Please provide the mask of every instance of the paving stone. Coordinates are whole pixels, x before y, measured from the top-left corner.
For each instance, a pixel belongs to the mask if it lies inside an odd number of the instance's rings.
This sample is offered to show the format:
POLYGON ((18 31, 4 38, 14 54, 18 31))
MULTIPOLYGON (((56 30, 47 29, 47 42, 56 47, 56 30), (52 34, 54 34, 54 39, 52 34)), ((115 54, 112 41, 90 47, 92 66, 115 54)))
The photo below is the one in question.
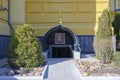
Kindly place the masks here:
POLYGON ((45 80, 80 80, 80 78, 81 74, 77 68, 74 63, 74 59, 68 58, 54 58, 52 59, 48 59, 48 66, 49 64, 48 69, 48 71, 49 72, 45 73, 49 75, 44 77, 46 77, 45 80))

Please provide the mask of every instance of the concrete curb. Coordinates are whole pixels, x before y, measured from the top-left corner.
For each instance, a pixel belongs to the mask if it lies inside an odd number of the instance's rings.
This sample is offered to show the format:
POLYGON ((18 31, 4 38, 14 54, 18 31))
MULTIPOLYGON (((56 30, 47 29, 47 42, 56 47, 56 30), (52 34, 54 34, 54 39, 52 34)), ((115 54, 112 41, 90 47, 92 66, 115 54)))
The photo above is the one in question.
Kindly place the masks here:
POLYGON ((114 77, 110 76, 106 77, 107 76, 98 76, 100 77, 94 76, 95 77, 91 76, 93 77, 89 76, 91 77, 82 77, 79 79, 84 80, 120 80, 120 76, 117 77, 115 76, 116 77, 112 76, 114 77))
POLYGON ((41 78, 43 77, 39 76, 0 76, 0 80, 43 80, 41 78))
POLYGON ((46 65, 41 76, 0 76, 0 80, 43 80, 45 73, 48 67, 48 64, 46 64, 46 65))
POLYGON ((48 63, 47 63, 43 71, 43 74, 41 75, 41 79, 44 79, 45 74, 48 67, 48 63))

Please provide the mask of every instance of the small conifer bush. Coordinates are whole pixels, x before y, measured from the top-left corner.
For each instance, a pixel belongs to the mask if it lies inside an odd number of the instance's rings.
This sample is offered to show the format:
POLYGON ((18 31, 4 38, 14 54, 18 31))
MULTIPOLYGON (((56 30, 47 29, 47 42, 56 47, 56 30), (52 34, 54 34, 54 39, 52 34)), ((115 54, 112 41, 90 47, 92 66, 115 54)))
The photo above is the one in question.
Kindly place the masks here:
POLYGON ((102 63, 108 63, 112 62, 113 58, 114 48, 113 47, 112 38, 111 40, 112 36, 112 30, 110 21, 110 17, 108 9, 105 9, 102 13, 101 17, 99 18, 98 29, 96 33, 95 39, 94 42, 94 48, 96 55, 97 58, 101 60, 102 63))
POLYGON ((38 40, 36 36, 35 32, 32 28, 31 25, 25 24, 23 25, 18 27, 15 31, 11 38, 8 50, 8 52, 7 56, 9 65, 14 68, 18 68, 22 67, 29 68, 36 67, 42 64, 43 64, 44 60, 44 58, 42 54, 42 48, 41 44, 38 40))
POLYGON ((113 28, 114 26, 114 32, 116 35, 117 40, 120 40, 120 14, 117 14, 115 17, 113 22, 112 23, 113 28))
POLYGON ((114 56, 115 64, 120 67, 120 52, 117 52, 114 56))

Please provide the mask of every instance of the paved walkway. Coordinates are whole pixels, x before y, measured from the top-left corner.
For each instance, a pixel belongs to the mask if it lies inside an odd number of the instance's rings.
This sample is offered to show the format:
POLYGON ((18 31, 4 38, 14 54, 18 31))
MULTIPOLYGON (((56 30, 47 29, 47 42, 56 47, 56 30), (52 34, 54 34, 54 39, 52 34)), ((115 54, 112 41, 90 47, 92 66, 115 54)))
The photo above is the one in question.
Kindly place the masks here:
POLYGON ((80 77, 81 75, 79 71, 75 65, 73 59, 67 58, 58 58, 60 59, 56 58, 51 58, 53 59, 47 59, 48 61, 48 66, 49 64, 48 69, 46 72, 46 76, 45 74, 44 80, 80 80, 80 77))

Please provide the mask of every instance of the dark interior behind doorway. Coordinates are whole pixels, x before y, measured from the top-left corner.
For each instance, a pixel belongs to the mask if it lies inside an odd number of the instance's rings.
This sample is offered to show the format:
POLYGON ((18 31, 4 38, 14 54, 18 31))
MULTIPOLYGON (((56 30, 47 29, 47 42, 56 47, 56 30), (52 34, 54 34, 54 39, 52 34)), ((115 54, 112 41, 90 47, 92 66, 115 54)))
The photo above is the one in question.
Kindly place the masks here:
POLYGON ((72 58, 72 53, 69 47, 52 47, 52 58, 72 58))

